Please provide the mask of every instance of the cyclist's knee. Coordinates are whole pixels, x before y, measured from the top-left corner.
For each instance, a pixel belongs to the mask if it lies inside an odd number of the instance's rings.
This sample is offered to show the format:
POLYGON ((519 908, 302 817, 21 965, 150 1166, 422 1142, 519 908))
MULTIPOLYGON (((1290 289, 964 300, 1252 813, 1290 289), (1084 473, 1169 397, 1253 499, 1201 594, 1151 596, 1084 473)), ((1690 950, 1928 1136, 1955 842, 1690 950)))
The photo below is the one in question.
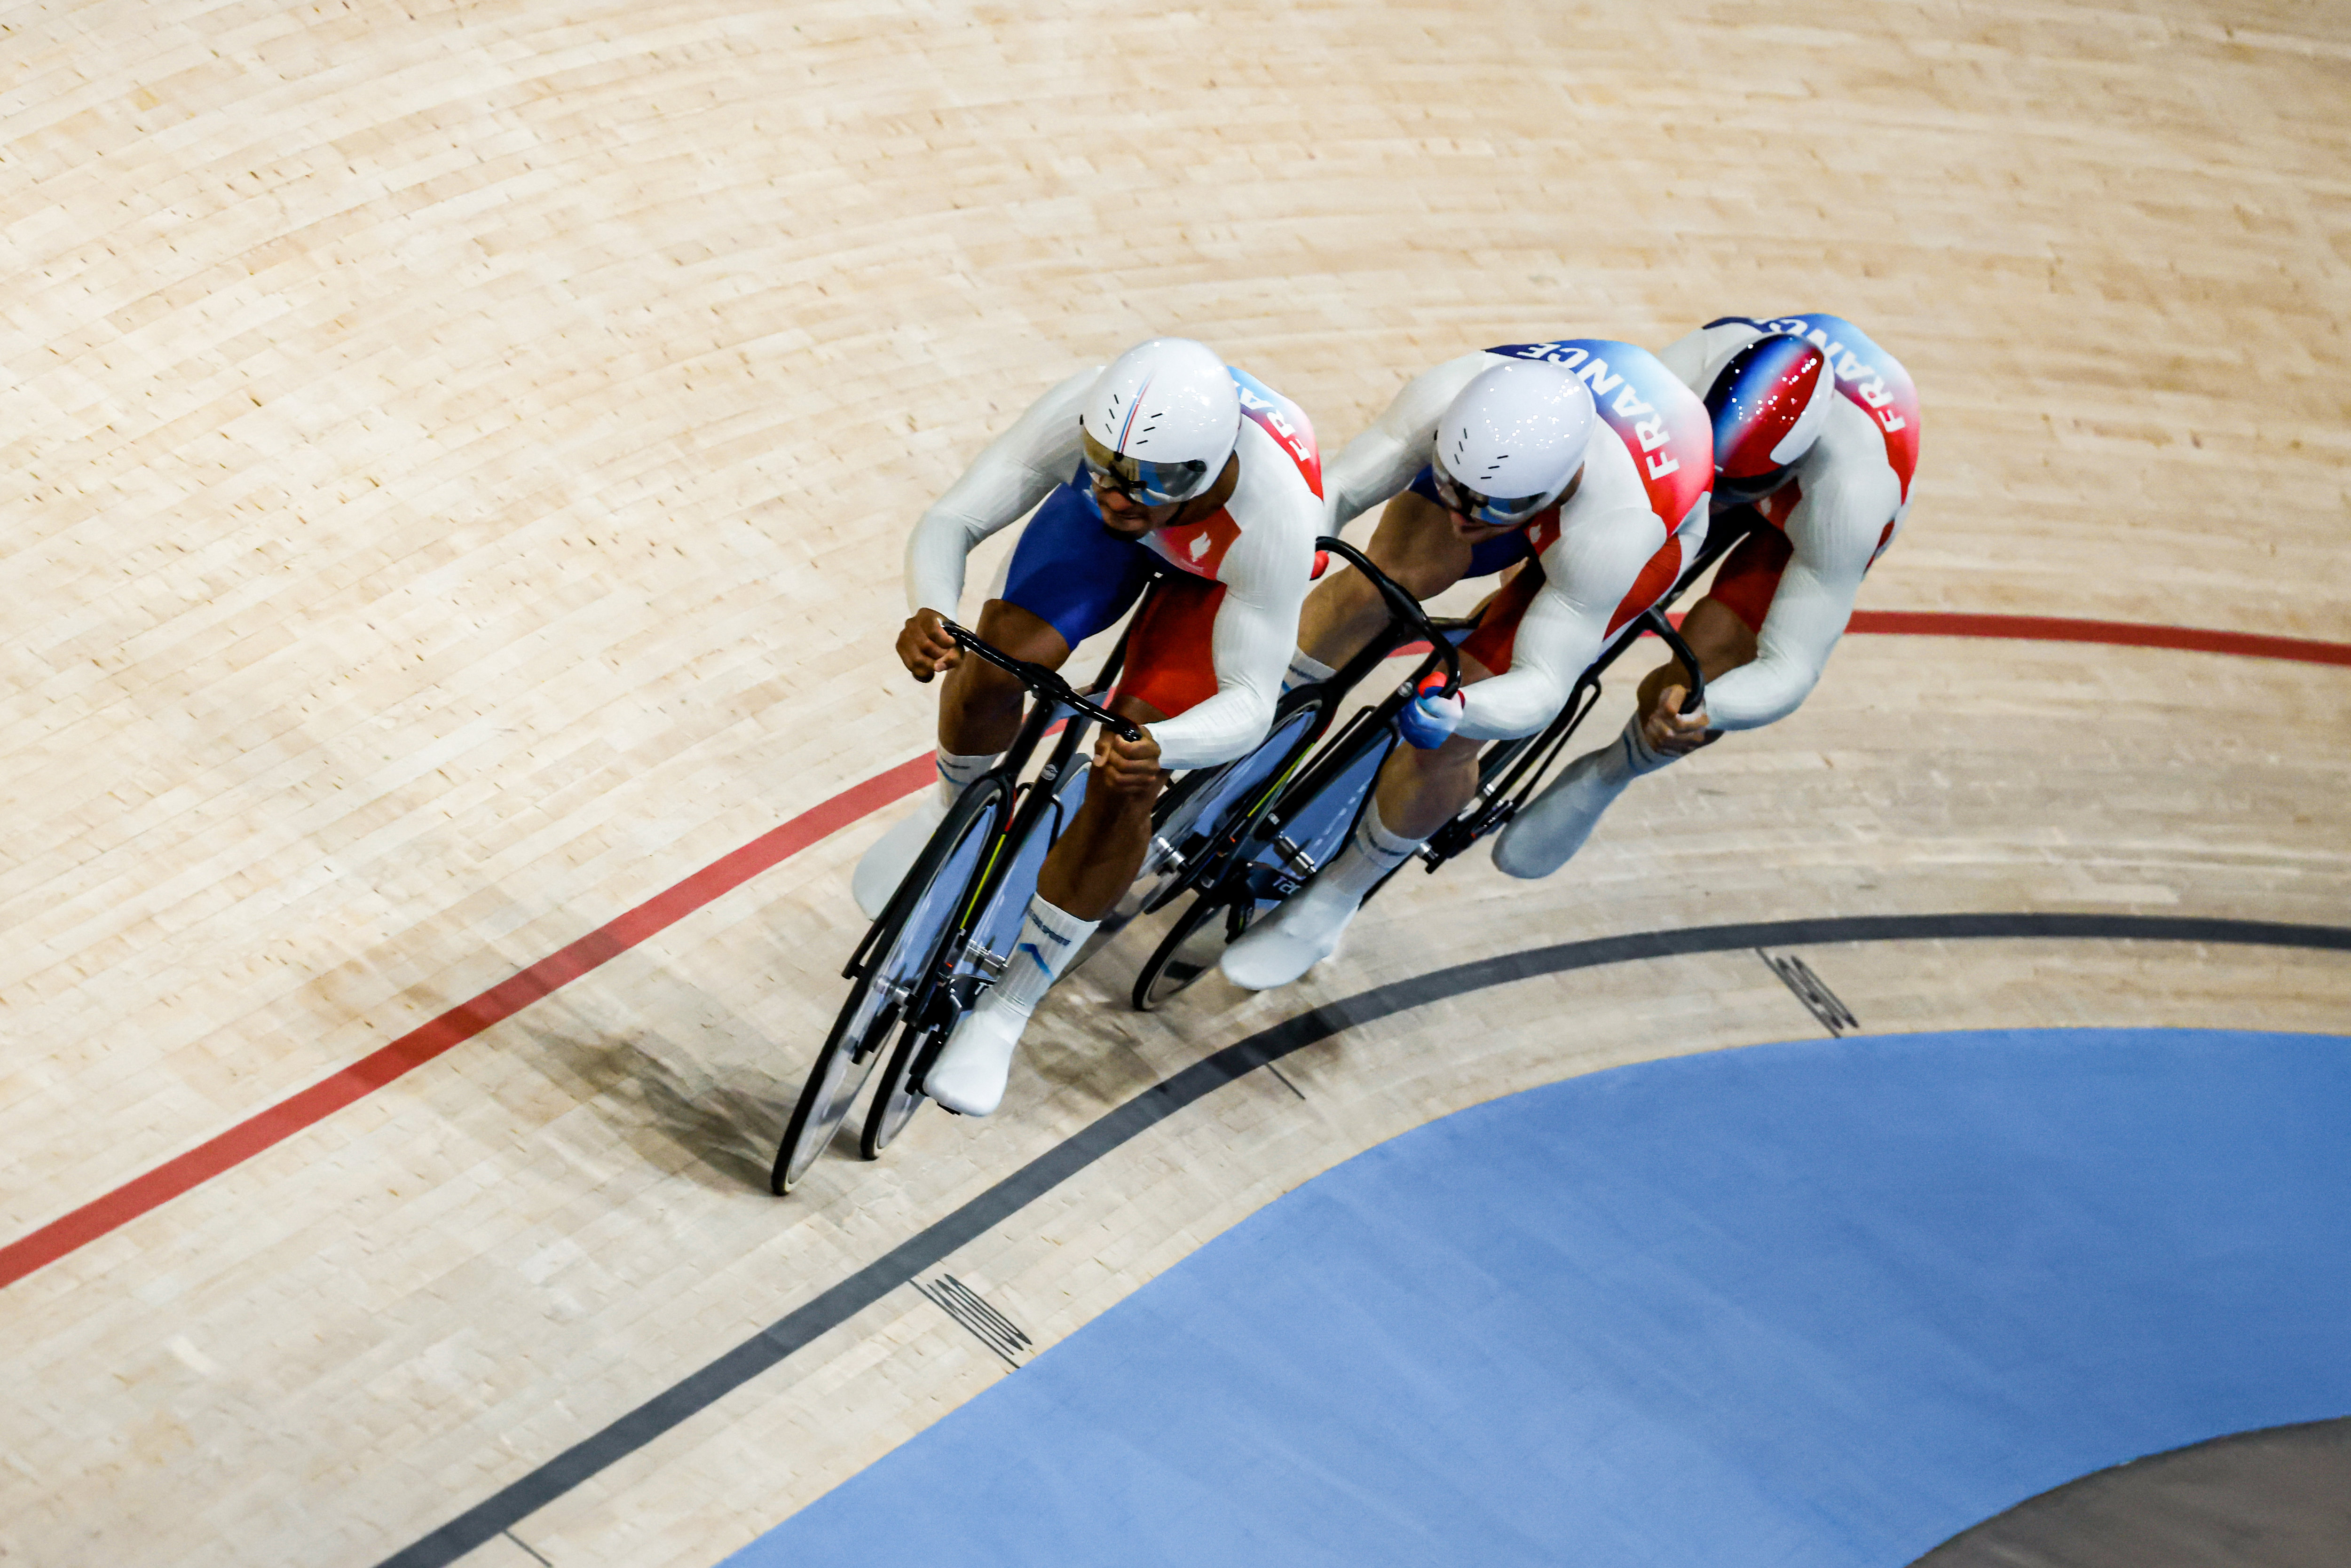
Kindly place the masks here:
POLYGON ((1483 742, 1455 734, 1435 748, 1425 749, 1406 745, 1397 746, 1387 767, 1416 788, 1436 787, 1439 781, 1466 768, 1472 768, 1483 742))
POLYGON ((1687 687, 1688 678, 1678 659, 1672 659, 1649 672, 1641 681, 1637 688, 1635 710, 1636 714, 1646 714, 1652 709, 1664 687, 1669 683, 1687 687))
POLYGON ((1311 595, 1318 601, 1317 609, 1343 622, 1379 606, 1379 592, 1361 572, 1350 569, 1333 570, 1314 586, 1311 595))
MULTIPOLYGON (((1425 600, 1445 591, 1458 582, 1466 561, 1466 549, 1456 540, 1447 513, 1409 492, 1392 502, 1366 552, 1375 566, 1416 599, 1425 600)), ((1364 591, 1376 596, 1366 581, 1364 591)))
MULTIPOLYGON (((1071 656, 1071 647, 1053 625, 1032 612, 1006 601, 990 599, 982 608, 977 631, 982 639, 1016 658, 1058 669, 1071 656)), ((1000 671, 994 672, 1004 680, 1012 682, 1014 678, 1000 671)), ((966 663, 981 663, 968 658, 966 663)))
POLYGON ((1081 810, 1100 821, 1113 821, 1139 814, 1147 819, 1148 813, 1165 786, 1169 774, 1163 770, 1122 783, 1113 782, 1107 772, 1100 772, 1090 781, 1081 810))
MULTIPOLYGON (((1374 564, 1416 600, 1426 601, 1451 588, 1460 579, 1459 566, 1440 551, 1425 549, 1397 549, 1386 553, 1389 559, 1382 559, 1382 552, 1372 552, 1374 564)), ((1377 591, 1366 580, 1362 587, 1366 598, 1377 599, 1377 591)))
POLYGON ((1027 690, 1016 676, 975 656, 967 654, 949 674, 942 691, 942 706, 951 714, 971 709, 988 711, 1008 708, 1017 712, 1025 700, 1027 690))

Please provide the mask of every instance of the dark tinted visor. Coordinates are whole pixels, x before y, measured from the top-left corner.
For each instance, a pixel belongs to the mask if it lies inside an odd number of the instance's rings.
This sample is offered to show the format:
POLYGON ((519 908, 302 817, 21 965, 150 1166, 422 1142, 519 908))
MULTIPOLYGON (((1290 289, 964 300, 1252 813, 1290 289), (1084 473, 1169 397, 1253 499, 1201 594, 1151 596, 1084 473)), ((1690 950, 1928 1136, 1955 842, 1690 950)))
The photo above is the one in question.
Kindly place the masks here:
POLYGON ((1144 506, 1168 506, 1194 497, 1207 486, 1210 477, 1207 465, 1202 461, 1154 462, 1112 452, 1081 427, 1083 462, 1096 486, 1113 489, 1144 506))
POLYGON ((1447 473, 1440 458, 1433 458, 1431 465, 1433 485, 1447 507, 1474 522, 1499 527, 1520 527, 1530 521, 1541 510, 1549 497, 1541 495, 1503 497, 1488 496, 1460 484, 1447 473))

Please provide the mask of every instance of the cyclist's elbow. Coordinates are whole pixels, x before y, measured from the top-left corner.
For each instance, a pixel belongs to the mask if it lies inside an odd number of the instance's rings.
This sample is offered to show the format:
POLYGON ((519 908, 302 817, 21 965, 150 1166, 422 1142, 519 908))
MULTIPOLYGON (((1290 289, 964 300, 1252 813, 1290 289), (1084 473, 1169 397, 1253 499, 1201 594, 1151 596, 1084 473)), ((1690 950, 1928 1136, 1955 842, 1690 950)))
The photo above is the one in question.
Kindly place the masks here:
POLYGON ((1238 691, 1230 729, 1237 737, 1231 747, 1231 755, 1236 756, 1259 744, 1270 731, 1276 709, 1276 691, 1248 687, 1238 691))
POLYGON ((1466 712, 1458 732, 1478 739, 1493 740, 1512 739, 1534 733, 1547 724, 1564 701, 1564 691, 1554 691, 1552 682, 1514 681, 1507 676, 1469 687, 1466 712))
POLYGON ((1758 728, 1775 723, 1797 711, 1817 684, 1821 672, 1817 664, 1769 653, 1723 677, 1708 693, 1708 709, 1718 727, 1728 729, 1758 728))

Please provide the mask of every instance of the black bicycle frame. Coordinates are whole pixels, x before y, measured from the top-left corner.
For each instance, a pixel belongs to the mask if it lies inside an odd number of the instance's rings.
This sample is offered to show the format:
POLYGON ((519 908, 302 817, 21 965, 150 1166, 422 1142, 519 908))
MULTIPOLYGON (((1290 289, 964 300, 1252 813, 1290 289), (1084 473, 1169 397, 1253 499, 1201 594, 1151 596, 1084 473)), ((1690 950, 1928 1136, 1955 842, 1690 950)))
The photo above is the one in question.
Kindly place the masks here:
POLYGON ((1686 714, 1699 711, 1704 706, 1705 677, 1698 658, 1667 617, 1667 612, 1751 528, 1739 527, 1710 536, 1708 545, 1654 607, 1629 621, 1579 677, 1560 714, 1539 735, 1491 747, 1480 759, 1479 785, 1469 802, 1416 852, 1430 873, 1508 822, 1523 804, 1601 697, 1601 676, 1646 632, 1657 634, 1689 674, 1691 684, 1679 710, 1686 714))
POLYGON ((1257 863, 1251 843, 1280 843, 1281 828, 1298 805, 1313 800, 1336 775, 1359 759, 1358 737, 1391 727, 1405 705, 1418 696, 1420 684, 1441 668, 1446 676, 1440 693, 1448 696, 1460 689, 1459 653, 1448 632, 1461 629, 1458 622, 1439 622, 1406 591, 1385 576, 1362 551, 1337 538, 1318 538, 1317 547, 1353 564, 1378 591, 1391 612, 1387 626, 1326 678, 1292 691, 1326 690, 1334 695, 1316 726, 1298 743, 1301 755, 1323 737, 1335 714, 1336 697, 1351 690, 1381 664, 1415 641, 1426 642, 1430 650, 1418 666, 1381 704, 1355 712, 1338 734, 1321 746, 1302 775, 1286 771, 1271 779, 1249 809, 1236 813, 1233 824, 1197 862, 1216 874, 1186 884, 1215 887, 1236 874, 1247 879, 1257 863), (1279 796, 1270 810, 1261 809, 1269 794, 1279 796))
POLYGON ((1317 538, 1317 549, 1349 562, 1374 586, 1390 610, 1389 627, 1321 684, 1344 693, 1397 650, 1417 638, 1431 643, 1432 662, 1412 679, 1415 685, 1441 662, 1447 678, 1440 695, 1452 695, 1459 687, 1458 653, 1416 598, 1379 570, 1364 553, 1335 536, 1317 538))
MULTIPOLYGON (((1336 537, 1318 538, 1316 549, 1354 566, 1390 608, 1388 626, 1328 677, 1295 688, 1278 704, 1273 727, 1277 728, 1306 692, 1328 691, 1335 695, 1345 693, 1398 649, 1419 638, 1431 643, 1430 654, 1405 685, 1413 688, 1441 666, 1445 674, 1443 695, 1459 690, 1458 652, 1416 599, 1377 568, 1362 550, 1336 537)), ((1188 888, 1214 883, 1225 875, 1231 856, 1262 823, 1265 802, 1278 795, 1288 800, 1295 762, 1266 781, 1207 845, 1190 858, 1192 872, 1178 887, 1170 888, 1152 907, 1159 907, 1188 888)), ((1325 703, 1317 720, 1295 744, 1293 757, 1302 757, 1322 740, 1335 716, 1336 701, 1325 703)), ((1360 714, 1343 734, 1352 734, 1360 714)))
MULTIPOLYGON (((989 772, 1009 783, 1018 804, 988 846, 987 862, 957 912, 942 951, 961 955, 973 924, 1009 867, 1004 846, 1021 842, 1045 810, 1058 808, 1056 789, 1091 724, 1101 723, 1131 740, 1139 737, 1141 730, 1075 690, 1051 668, 1010 657, 950 621, 945 624, 959 646, 1010 673, 1037 696, 1011 746, 989 772), (1035 781, 1023 782, 1019 777, 1040 744, 1066 709, 1070 718, 1035 781)), ((871 923, 841 973, 846 978, 862 978, 878 935, 898 914, 903 904, 921 896, 923 889, 901 884, 880 916, 871 923)), ((1120 672, 1127 648, 1123 634, 1087 692, 1107 693, 1120 672)), ((933 975, 909 999, 908 1017, 927 1001, 937 972, 954 967, 933 965, 933 975)))

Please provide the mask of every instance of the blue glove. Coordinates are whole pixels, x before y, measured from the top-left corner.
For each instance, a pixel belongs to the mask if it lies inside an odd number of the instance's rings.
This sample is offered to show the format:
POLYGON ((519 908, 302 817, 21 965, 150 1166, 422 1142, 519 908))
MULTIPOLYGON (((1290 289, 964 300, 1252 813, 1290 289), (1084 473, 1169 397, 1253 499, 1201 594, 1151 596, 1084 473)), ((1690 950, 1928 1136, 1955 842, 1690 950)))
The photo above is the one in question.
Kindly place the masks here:
POLYGON ((1422 682, 1413 700, 1406 704, 1398 715, 1398 727, 1405 741, 1419 749, 1434 749, 1442 746, 1455 732, 1466 710, 1466 699, 1458 690, 1450 696, 1439 695, 1445 680, 1441 673, 1433 673, 1422 682))

